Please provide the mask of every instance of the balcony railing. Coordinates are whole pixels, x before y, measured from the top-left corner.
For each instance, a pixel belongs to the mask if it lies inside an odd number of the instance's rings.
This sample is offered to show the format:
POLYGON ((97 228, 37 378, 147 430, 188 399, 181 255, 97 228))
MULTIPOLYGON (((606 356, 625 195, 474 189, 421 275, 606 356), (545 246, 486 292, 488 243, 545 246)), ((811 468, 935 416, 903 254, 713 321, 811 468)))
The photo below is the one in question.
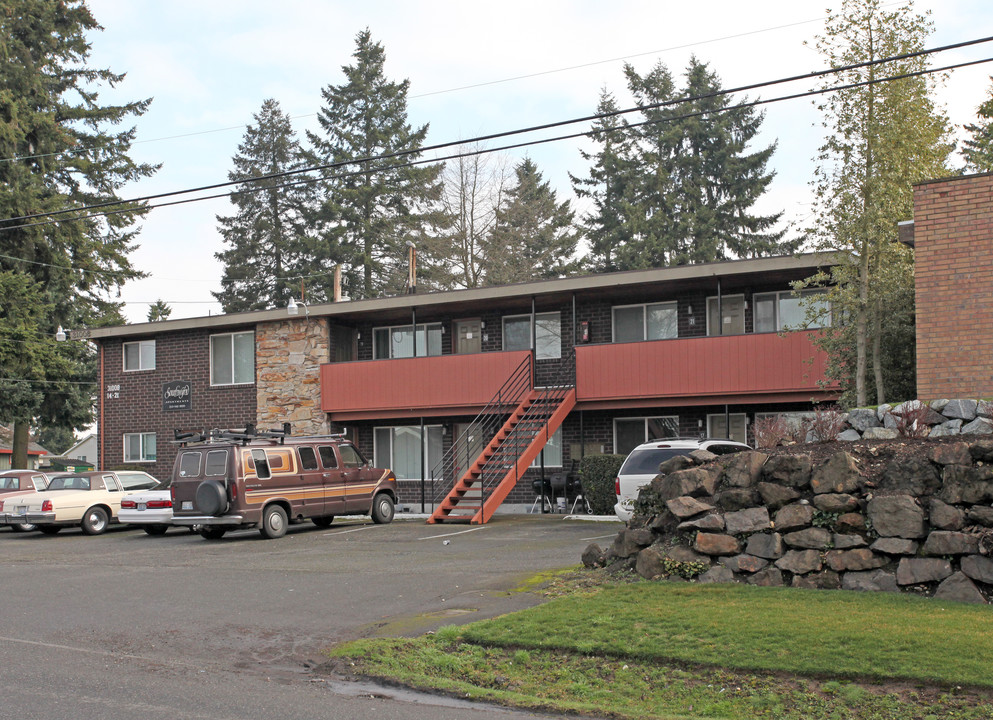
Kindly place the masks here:
POLYGON ((657 398, 707 398, 723 402, 738 396, 765 396, 771 399, 803 399, 824 394, 825 389, 819 382, 825 380, 826 354, 814 346, 811 339, 815 331, 780 334, 768 333, 584 346, 576 347, 577 393, 579 403, 657 398))
POLYGON ((468 413, 474 415, 490 401, 507 379, 528 355, 529 351, 511 351, 323 364, 320 373, 322 410, 331 414, 331 420, 374 418, 396 413, 435 415, 468 413))

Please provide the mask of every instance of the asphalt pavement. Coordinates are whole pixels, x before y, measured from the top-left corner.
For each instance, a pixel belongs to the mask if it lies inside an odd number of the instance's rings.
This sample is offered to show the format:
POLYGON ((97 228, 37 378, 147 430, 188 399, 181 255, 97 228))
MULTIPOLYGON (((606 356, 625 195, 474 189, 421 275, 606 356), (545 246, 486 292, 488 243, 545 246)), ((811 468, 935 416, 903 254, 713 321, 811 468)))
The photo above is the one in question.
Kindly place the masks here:
POLYGON ((567 519, 560 515, 499 515, 486 526, 428 525, 421 519, 400 519, 384 527, 360 518, 338 520, 327 530, 307 523, 292 527, 284 538, 264 541, 254 529, 230 533, 217 542, 175 528, 160 538, 135 530, 115 528, 103 536, 87 537, 76 528, 51 536, 0 531, 0 662, 4 678, 0 692, 0 718, 93 719, 258 718, 476 718, 526 714, 341 681, 321 674, 322 650, 340 641, 369 636, 415 636, 444 625, 490 617, 534 605, 540 598, 516 589, 535 572, 578 565, 581 552, 591 542, 609 543, 618 525, 567 519))

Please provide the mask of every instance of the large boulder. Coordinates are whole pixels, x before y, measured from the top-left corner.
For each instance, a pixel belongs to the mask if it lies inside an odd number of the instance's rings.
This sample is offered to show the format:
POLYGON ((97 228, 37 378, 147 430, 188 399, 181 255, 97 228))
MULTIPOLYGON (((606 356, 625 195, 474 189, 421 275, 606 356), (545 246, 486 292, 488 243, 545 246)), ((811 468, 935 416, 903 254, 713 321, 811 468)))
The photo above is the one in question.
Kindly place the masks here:
POLYGON ((859 509, 859 501, 855 496, 848 494, 842 494, 828 493, 824 494, 816 495, 811 499, 811 503, 819 510, 826 513, 846 513, 853 512, 859 509))
POLYGON ((913 497, 906 495, 893 495, 895 496, 875 497, 868 502, 866 513, 876 532, 882 537, 899 537, 911 539, 925 537, 926 531, 924 513, 913 497))
POLYGON ((939 530, 930 532, 923 546, 923 554, 927 556, 940 557, 955 555, 962 555, 978 553, 979 549, 979 538, 975 535, 960 532, 939 530))
POLYGON ((695 530, 714 531, 719 532, 724 530, 725 526, 723 516, 717 513, 712 513, 704 516, 683 522, 677 526, 676 530, 695 530))
POLYGON ((757 488, 763 502, 767 506, 769 510, 774 511, 800 498, 802 494, 794 488, 769 482, 759 482, 757 488))
POLYGON ((960 434, 963 421, 959 419, 954 419, 933 427, 932 428, 929 437, 935 438, 956 436, 960 434))
POLYGON ((961 559, 960 568, 962 572, 972 579, 989 585, 993 583, 993 560, 979 555, 969 555, 961 559))
POLYGON ((976 418, 976 419, 962 426, 961 431, 962 435, 986 435, 993 434, 993 422, 986 418, 976 418))
POLYGON ((724 471, 723 476, 726 483, 732 487, 747 488, 753 487, 761 477, 762 467, 768 459, 768 455, 757 451, 737 453, 731 456, 724 464, 724 471))
POLYGON ((916 554, 920 543, 913 540, 898 538, 878 538, 869 548, 875 552, 891 555, 899 555, 904 556, 916 554))
POLYGON ((928 454, 928 458, 933 462, 941 466, 950 465, 970 465, 973 461, 968 443, 959 441, 961 442, 949 442, 936 445, 929 449, 928 454))
POLYGON ((889 461, 880 475, 879 488, 890 493, 919 496, 936 492, 941 488, 941 480, 937 470, 928 460, 912 456, 898 456, 889 461))
POLYGON ((857 534, 846 534, 834 533, 832 539, 833 547, 837 549, 849 549, 853 548, 864 547, 868 544, 865 538, 857 534))
POLYGON ((949 560, 934 558, 902 558, 899 563, 896 576, 897 583, 902 586, 929 583, 943 580, 952 575, 953 571, 949 560))
POLYGON ((682 520, 715 510, 714 506, 689 496, 682 496, 666 501, 666 506, 674 515, 682 520))
POLYGON ((764 507, 760 507, 725 513, 724 517, 727 534, 736 535, 758 532, 772 528, 768 510, 764 507))
POLYGON ((879 427, 880 423, 876 410, 871 408, 856 408, 849 411, 848 416, 848 423, 856 430, 863 433, 870 428, 879 427))
POLYGON ((896 439, 899 435, 898 431, 892 428, 874 427, 866 430, 863 434, 863 439, 870 440, 889 440, 896 439))
POLYGON ((660 475, 667 475, 677 471, 693 467, 698 464, 691 456, 683 455, 676 455, 660 463, 658 470, 660 475))
POLYGON ((820 572, 803 575, 793 575, 792 584, 793 588, 812 589, 828 589, 826 590, 839 589, 841 586, 841 579, 838 573, 830 570, 825 570, 820 572))
POLYGON ((613 555, 619 558, 626 558, 634 556, 643 548, 647 547, 655 542, 655 535, 651 530, 643 528, 635 529, 625 528, 620 531, 615 539, 611 549, 613 555))
POLYGON ((833 570, 837 572, 862 571, 875 569, 883 567, 889 562, 887 558, 877 555, 867 548, 846 550, 832 550, 825 553, 825 563, 833 570))
POLYGON ((666 576, 666 571, 664 565, 666 557, 662 550, 656 545, 642 549, 638 554, 635 569, 638 575, 646 579, 653 579, 666 576))
POLYGON ((776 567, 782 570, 796 574, 804 574, 821 571, 822 566, 821 557, 821 553, 816 550, 809 549, 807 550, 790 550, 781 558, 775 562, 776 567))
POLYGON ((942 415, 948 418, 959 419, 966 421, 970 421, 976 418, 977 414, 978 404, 976 400, 966 399, 955 399, 949 401, 941 411, 942 415))
POLYGON ((934 599, 977 604, 987 604, 986 599, 973 582, 963 572, 957 572, 950 576, 939 585, 934 594, 934 599))
POLYGON ((828 529, 817 527, 811 527, 803 530, 787 533, 783 536, 784 542, 789 546, 794 548, 815 549, 823 550, 832 547, 832 534, 828 529))
POLYGON ((696 551, 706 555, 713 556, 735 555, 739 553, 741 549, 741 544, 739 540, 731 535, 712 533, 698 532, 694 544, 694 548, 696 551))
POLYGON ((697 577, 697 582, 701 584, 719 583, 724 584, 736 582, 732 570, 720 565, 714 565, 709 570, 697 577))
POLYGON ((663 502, 683 496, 687 496, 699 498, 712 496, 715 491, 720 468, 716 466, 696 467, 676 471, 669 474, 656 477, 651 484, 658 496, 663 502))
POLYGON ((756 489, 752 488, 743 488, 734 487, 723 490, 716 497, 716 503, 723 511, 734 511, 751 507, 755 507, 762 504, 762 497, 756 489))
POLYGON ((965 523, 965 513, 960 509, 946 503, 937 498, 931 498, 929 505, 929 517, 932 528, 943 530, 961 530, 965 523))
POLYGON ((779 533, 757 533, 752 535, 748 538, 745 550, 748 554, 767 559, 774 560, 783 556, 784 552, 782 537, 779 533))
POLYGON ((993 498, 993 467, 985 466, 974 466, 950 465, 945 467, 942 474, 943 478, 943 485, 939 497, 943 501, 949 504, 988 504, 993 498))
POLYGON ((979 525, 986 527, 993 527, 993 507, 979 505, 969 508, 966 512, 966 518, 969 523, 979 525))
POLYGON ((986 439, 982 439, 970 443, 969 448, 972 459, 977 462, 993 462, 993 440, 986 439))
POLYGON ((774 526, 778 532, 787 532, 802 529, 811 525, 813 517, 813 509, 809 504, 801 503, 794 503, 781 508, 775 515, 774 526))
POLYGON ((752 575, 747 578, 748 583, 759 586, 774 587, 778 587, 784 585, 782 573, 778 568, 773 567, 769 567, 752 575))
POLYGON ((770 457, 763 466, 762 473, 764 479, 769 482, 793 488, 803 488, 809 486, 812 468, 810 457, 806 454, 797 454, 795 455, 782 455, 770 457))
POLYGON ((769 560, 761 558, 745 553, 733 556, 721 558, 719 562, 730 570, 735 573, 754 573, 764 569, 769 565, 769 560))
POLYGON ((899 590, 895 576, 891 573, 883 570, 872 570, 874 571, 846 572, 842 577, 841 587, 846 590, 878 592, 880 591, 895 592, 899 590))
POLYGON ((810 486, 815 494, 834 493, 851 493, 859 488, 862 481, 857 464, 852 456, 846 452, 836 452, 826 461, 813 468, 810 480, 810 486))
POLYGON ((606 563, 606 557, 605 553, 598 544, 592 542, 584 551, 581 557, 584 566, 588 568, 594 568, 603 567, 606 563))

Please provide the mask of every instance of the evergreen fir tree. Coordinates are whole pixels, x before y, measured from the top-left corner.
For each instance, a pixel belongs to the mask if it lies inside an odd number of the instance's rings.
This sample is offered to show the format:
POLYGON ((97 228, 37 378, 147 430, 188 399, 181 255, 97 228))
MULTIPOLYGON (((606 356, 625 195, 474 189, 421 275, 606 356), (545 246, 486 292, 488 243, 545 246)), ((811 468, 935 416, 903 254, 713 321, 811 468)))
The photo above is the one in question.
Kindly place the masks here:
POLYGON ((368 28, 357 35, 354 64, 343 67, 345 83, 327 86, 322 92, 325 104, 317 116, 322 133, 307 133, 311 149, 308 156, 313 164, 342 164, 325 172, 322 204, 310 218, 318 235, 310 251, 325 274, 311 285, 315 292, 330 296, 330 274, 335 264, 343 264, 343 287, 352 298, 367 297, 402 289, 406 272, 406 241, 422 244, 423 236, 444 221, 436 206, 441 190, 441 165, 409 165, 418 158, 429 126, 413 129, 407 120, 407 94, 410 81, 390 82, 384 76, 385 52, 381 45, 372 41, 368 28), (374 158, 402 153, 399 157, 374 158))
POLYGON ((581 227, 589 246, 585 264, 595 272, 610 272, 618 269, 616 257, 633 238, 634 192, 637 168, 630 130, 622 118, 610 114, 618 110, 614 96, 603 90, 596 114, 609 116, 596 121, 590 137, 600 148, 594 153, 580 151, 584 160, 591 163, 588 177, 582 178, 569 174, 576 197, 590 200, 593 208, 581 217, 581 227))
POLYGON ((988 99, 979 106, 977 113, 978 123, 966 124, 963 128, 971 135, 964 141, 962 153, 966 161, 966 171, 979 173, 993 171, 993 88, 990 88, 988 99))
POLYGON ((573 214, 568 200, 559 203, 555 194, 533 161, 526 159, 515 168, 516 184, 508 189, 504 202, 496 215, 496 226, 484 249, 487 285, 500 285, 563 276, 573 271, 572 256, 576 250, 577 236, 573 226, 573 214))
POLYGON ((4 342, 3 375, 33 382, 0 382, 0 421, 15 421, 15 463, 25 460, 29 422, 82 428, 92 419, 92 384, 96 376, 93 350, 85 343, 52 341, 58 325, 72 329, 121 321, 119 304, 108 299, 125 281, 142 276, 127 259, 138 231, 134 224, 145 212, 143 205, 112 206, 113 214, 81 220, 62 215, 56 224, 29 227, 19 217, 121 200, 117 193, 124 184, 152 175, 157 167, 134 162, 128 155, 136 131, 121 124, 146 112, 149 99, 115 105, 100 102, 101 89, 122 82, 123 75, 87 66, 91 46, 86 34, 101 29, 82 0, 5 0, 0 17, 0 48, 5 62, 0 78, 0 174, 0 273, 8 302, 0 310, 0 336, 12 331, 24 333, 24 342, 4 342), (14 296, 49 310, 41 314, 14 315, 14 296))
POLYGON ((166 320, 171 316, 172 308, 161 299, 157 299, 154 303, 150 305, 147 315, 147 322, 154 322, 166 320))
MULTIPOLYGON (((296 293, 293 277, 313 274, 314 268, 308 263, 301 263, 299 258, 304 249, 304 214, 309 191, 305 185, 282 187, 298 178, 275 177, 246 184, 230 199, 237 209, 234 215, 216 217, 226 249, 215 255, 225 264, 221 291, 213 293, 227 313, 284 306, 296 293)), ((301 151, 293 132, 290 119, 274 99, 267 99, 254 117, 255 124, 248 127, 233 161, 234 169, 228 174, 229 180, 241 180, 284 173, 302 167, 301 151)))

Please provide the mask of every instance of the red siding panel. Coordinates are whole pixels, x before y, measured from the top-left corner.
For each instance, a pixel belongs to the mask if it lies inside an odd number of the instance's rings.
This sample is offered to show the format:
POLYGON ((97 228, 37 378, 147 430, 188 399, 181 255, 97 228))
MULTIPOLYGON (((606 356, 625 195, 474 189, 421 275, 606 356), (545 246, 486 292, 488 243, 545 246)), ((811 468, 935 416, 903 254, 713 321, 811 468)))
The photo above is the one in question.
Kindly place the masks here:
POLYGON ((510 376, 529 355, 529 351, 516 351, 323 364, 321 368, 321 410, 333 414, 358 412, 481 407, 488 403, 510 376))
POLYGON ((751 334, 732 336, 680 339, 649 342, 580 346, 576 348, 577 392, 580 402, 645 398, 727 396, 776 393, 808 394, 822 390, 818 382, 825 379, 826 355, 811 343, 811 331, 784 334, 751 334))

